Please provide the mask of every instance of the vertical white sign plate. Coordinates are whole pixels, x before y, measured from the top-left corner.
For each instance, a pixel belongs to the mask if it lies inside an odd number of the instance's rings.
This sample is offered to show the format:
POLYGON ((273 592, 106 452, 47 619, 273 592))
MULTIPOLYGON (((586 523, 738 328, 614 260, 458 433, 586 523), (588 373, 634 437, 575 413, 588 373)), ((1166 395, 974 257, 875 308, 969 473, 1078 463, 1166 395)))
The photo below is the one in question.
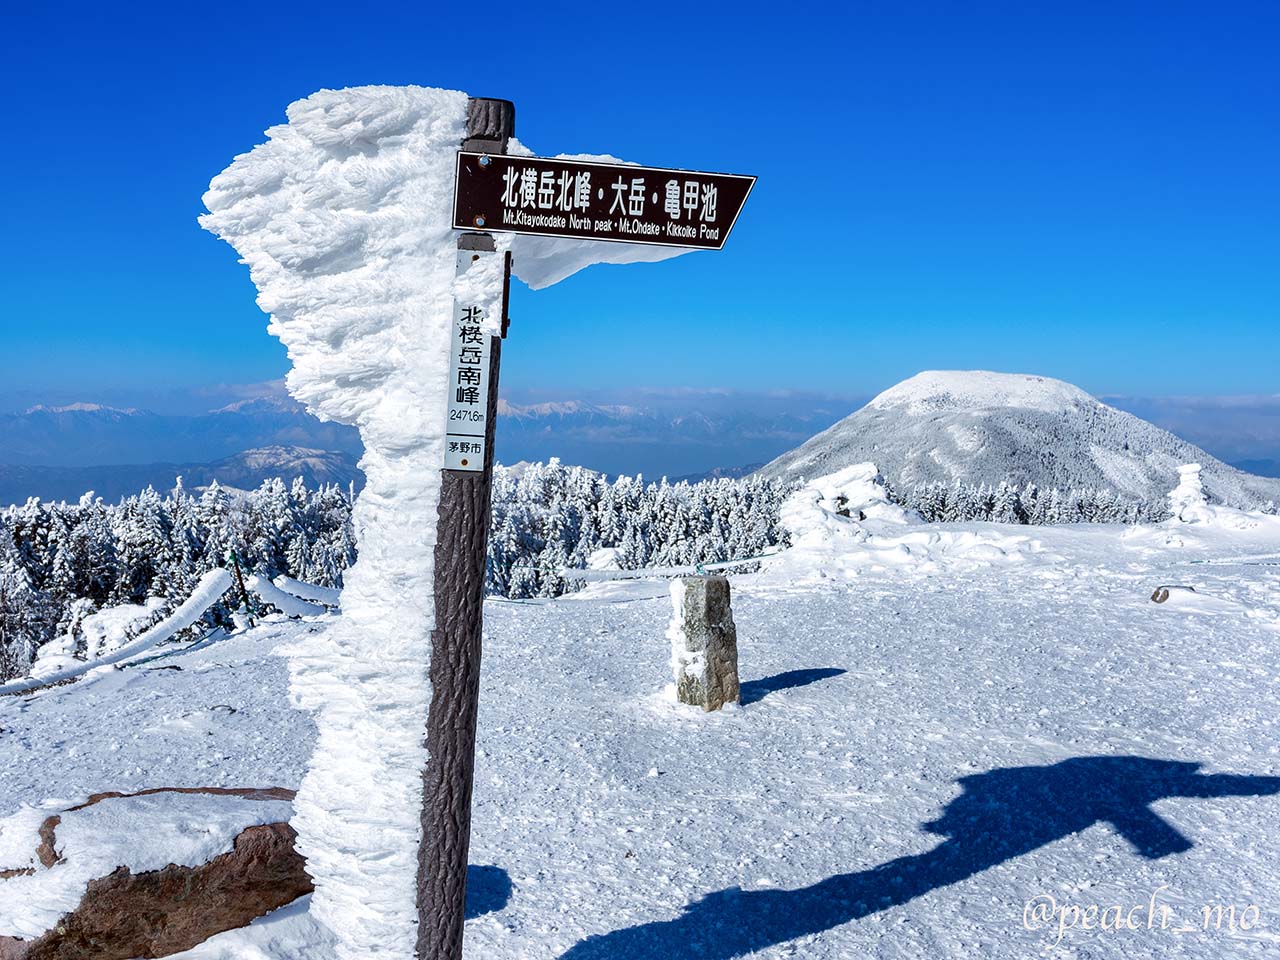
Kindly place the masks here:
MULTIPOLYGON (((485 463, 490 371, 490 336, 481 329, 487 314, 480 304, 455 300, 452 328, 445 458, 445 470, 482 471, 485 463)), ((483 257, 497 256, 492 251, 458 250, 457 275, 461 276, 483 257)))

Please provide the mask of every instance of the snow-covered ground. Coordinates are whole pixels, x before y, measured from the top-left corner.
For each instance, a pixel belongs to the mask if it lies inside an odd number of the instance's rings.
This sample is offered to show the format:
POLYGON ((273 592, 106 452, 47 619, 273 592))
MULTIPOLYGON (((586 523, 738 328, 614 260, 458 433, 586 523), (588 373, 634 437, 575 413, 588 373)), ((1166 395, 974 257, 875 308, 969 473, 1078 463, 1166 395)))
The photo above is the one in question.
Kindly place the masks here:
MULTIPOLYGON (((810 545, 733 584, 744 704, 709 715, 670 702, 666 583, 610 581, 558 601, 488 602, 466 950, 472 958, 699 958, 759 957, 1006 958, 1046 955, 1076 957, 1280 957, 1280 521, 1027 529, 978 525, 925 527, 891 516, 897 528, 810 545), (1226 918, 1204 930, 1202 908, 1235 905, 1235 931, 1226 918), (1195 587, 1157 605, 1149 597, 1159 585, 1195 587)), ((167 786, 297 787, 312 749, 313 722, 289 705, 287 664, 274 651, 332 622, 326 617, 270 621, 207 646, 24 697, 0 698, 0 818, 51 798, 75 802, 93 792, 167 786)), ((322 960, 333 946, 299 903, 182 955, 203 960, 322 960)))

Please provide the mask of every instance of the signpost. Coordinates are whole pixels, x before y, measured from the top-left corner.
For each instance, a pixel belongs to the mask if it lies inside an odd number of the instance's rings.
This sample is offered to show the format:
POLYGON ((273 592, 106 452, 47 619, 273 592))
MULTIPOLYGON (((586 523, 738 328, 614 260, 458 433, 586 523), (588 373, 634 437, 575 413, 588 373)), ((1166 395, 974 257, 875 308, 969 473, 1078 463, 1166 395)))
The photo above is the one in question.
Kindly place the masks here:
POLYGON ((453 225, 459 229, 478 229, 572 238, 721 250, 757 178, 749 176, 569 160, 494 155, 464 151, 458 154, 453 225))
MULTIPOLYGON (((417 886, 419 960, 461 960, 481 650, 482 615, 501 340, 484 333, 484 304, 454 303, 445 456, 434 560, 435 627, 429 668, 432 696, 426 727, 427 765, 423 773, 422 841, 419 848, 417 886)), ((458 238, 457 275, 497 253, 491 231, 711 249, 722 248, 754 184, 755 177, 580 161, 506 156, 507 142, 514 132, 514 105, 505 100, 473 99, 468 102, 467 135, 458 158, 453 226, 464 231, 458 238)), ((501 309, 502 338, 506 336, 510 265, 509 253, 501 309)))

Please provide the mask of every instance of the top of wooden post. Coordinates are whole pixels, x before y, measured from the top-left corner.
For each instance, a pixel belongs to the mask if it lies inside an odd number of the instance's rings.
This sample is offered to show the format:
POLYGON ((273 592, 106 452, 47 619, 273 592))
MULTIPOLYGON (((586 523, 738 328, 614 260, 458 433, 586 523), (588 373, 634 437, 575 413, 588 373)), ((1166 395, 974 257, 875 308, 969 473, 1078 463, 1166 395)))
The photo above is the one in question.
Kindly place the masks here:
POLYGON ((505 153, 507 139, 514 135, 515 106, 510 100, 487 98, 470 98, 467 107, 467 135, 463 147, 469 151, 480 152, 505 153))

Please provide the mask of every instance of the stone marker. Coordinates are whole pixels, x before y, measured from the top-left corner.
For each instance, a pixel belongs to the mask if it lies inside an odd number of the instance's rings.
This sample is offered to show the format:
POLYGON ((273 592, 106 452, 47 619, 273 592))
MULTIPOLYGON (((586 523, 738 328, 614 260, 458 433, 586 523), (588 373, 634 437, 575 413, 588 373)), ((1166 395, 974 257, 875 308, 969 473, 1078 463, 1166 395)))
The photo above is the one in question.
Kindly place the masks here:
POLYGON ((667 633, 672 643, 672 660, 677 698, 682 703, 699 706, 706 711, 719 710, 725 703, 736 703, 739 699, 738 661, 735 626, 732 615, 728 579, 722 576, 696 576, 672 580, 673 617, 667 633))

